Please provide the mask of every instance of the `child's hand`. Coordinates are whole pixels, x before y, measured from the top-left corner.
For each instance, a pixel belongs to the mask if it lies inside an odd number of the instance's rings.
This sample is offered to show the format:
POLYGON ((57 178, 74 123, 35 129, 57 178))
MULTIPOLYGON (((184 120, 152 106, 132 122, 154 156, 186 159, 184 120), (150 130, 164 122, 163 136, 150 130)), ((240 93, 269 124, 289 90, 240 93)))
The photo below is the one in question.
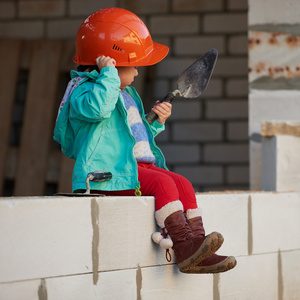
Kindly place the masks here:
POLYGON ((152 109, 158 116, 158 117, 157 121, 161 124, 163 124, 171 115, 172 104, 168 102, 165 102, 159 103, 159 101, 155 102, 157 103, 152 109))
POLYGON ((110 67, 115 67, 116 65, 116 61, 112 58, 111 58, 108 56, 101 56, 97 58, 96 59, 96 63, 99 69, 100 70, 105 67, 112 66, 110 67))

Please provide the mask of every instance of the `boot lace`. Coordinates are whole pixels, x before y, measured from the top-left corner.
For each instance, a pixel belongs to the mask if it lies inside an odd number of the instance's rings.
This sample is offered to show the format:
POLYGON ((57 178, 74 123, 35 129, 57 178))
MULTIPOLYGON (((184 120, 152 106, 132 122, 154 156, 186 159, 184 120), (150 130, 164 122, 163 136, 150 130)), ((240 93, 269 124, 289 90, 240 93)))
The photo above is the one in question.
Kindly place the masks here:
MULTIPOLYGON (((171 254, 169 250, 170 249, 166 249, 166 260, 169 262, 171 262, 172 258, 171 254)), ((167 238, 167 232, 165 228, 162 229, 162 234, 164 238, 167 238)))

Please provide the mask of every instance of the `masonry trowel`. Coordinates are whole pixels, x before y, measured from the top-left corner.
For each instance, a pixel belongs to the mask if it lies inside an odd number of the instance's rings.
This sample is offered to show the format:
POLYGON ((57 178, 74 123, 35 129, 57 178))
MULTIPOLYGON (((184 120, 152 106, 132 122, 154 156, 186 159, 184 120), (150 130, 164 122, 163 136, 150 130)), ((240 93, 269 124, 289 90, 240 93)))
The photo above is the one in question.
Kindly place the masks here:
MULTIPOLYGON (((191 65, 182 72, 178 78, 177 83, 177 89, 172 92, 170 92, 159 102, 172 102, 176 96, 187 98, 195 98, 201 95, 205 90, 209 82, 217 60, 218 55, 218 51, 213 48, 208 51, 199 58, 191 65)), ((157 114, 152 111, 146 116, 147 121, 151 124, 158 118, 157 114)))

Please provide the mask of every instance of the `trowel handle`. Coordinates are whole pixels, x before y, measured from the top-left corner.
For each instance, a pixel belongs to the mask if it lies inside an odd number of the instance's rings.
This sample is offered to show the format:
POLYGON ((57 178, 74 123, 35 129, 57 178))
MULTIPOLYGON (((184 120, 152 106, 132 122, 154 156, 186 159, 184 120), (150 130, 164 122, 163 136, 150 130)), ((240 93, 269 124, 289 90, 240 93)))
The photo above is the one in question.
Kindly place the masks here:
POLYGON ((89 181, 100 182, 106 181, 111 179, 112 177, 112 173, 107 171, 95 171, 87 174, 86 181, 86 190, 85 194, 90 194, 90 186, 89 181))
MULTIPOLYGON (((147 113, 146 119, 150 125, 151 124, 158 118, 158 115, 151 110, 148 114, 147 113)), ((158 103, 167 102, 171 103, 175 97, 175 94, 172 92, 170 92, 158 103)))

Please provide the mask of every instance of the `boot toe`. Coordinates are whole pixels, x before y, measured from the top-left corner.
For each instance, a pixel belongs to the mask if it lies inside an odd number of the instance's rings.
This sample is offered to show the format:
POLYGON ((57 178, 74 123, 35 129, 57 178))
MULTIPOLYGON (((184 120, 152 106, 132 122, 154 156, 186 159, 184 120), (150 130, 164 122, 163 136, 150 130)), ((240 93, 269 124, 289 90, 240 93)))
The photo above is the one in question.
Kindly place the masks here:
POLYGON ((196 246, 197 251, 193 251, 194 253, 187 259, 177 264, 180 270, 180 271, 185 273, 189 273, 189 269, 193 268, 197 265, 202 261, 209 257, 220 248, 224 240, 223 236, 219 233, 217 232, 213 232, 205 237, 195 237, 193 246, 196 246))

